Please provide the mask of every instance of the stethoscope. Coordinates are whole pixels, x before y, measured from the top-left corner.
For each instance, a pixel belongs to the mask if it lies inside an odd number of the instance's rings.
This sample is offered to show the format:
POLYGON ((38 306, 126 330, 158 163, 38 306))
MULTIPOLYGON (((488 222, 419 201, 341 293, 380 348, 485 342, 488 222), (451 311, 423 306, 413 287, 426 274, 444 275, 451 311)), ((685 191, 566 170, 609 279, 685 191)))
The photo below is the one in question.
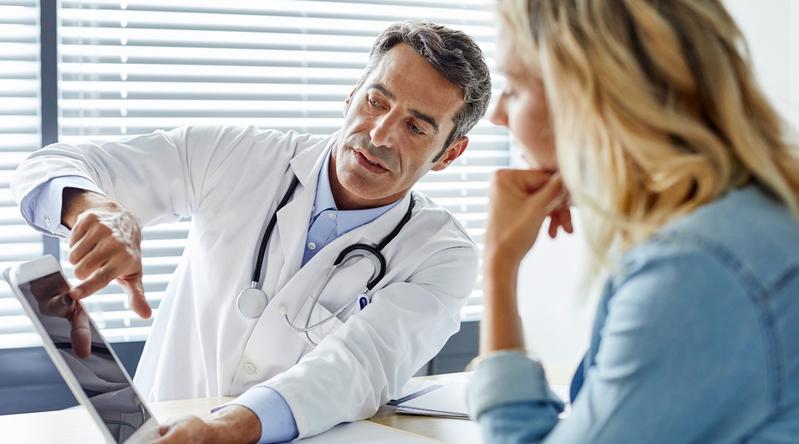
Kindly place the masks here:
MULTIPOLYGON (((358 302, 362 310, 370 301, 369 293, 385 275, 386 269, 386 261, 381 250, 396 237, 411 217, 414 204, 413 194, 411 195, 410 204, 403 217, 391 232, 375 246, 362 243, 352 244, 340 252, 315 294, 303 326, 296 326, 288 317, 285 307, 280 307, 283 316, 288 325, 298 333, 304 333, 308 341, 314 345, 317 344, 309 337, 308 332, 328 322, 358 302), (312 313, 325 287, 336 270, 352 260, 358 258, 371 258, 373 263, 373 272, 365 287, 356 298, 333 312, 327 317, 309 326, 312 313)), ((257 319, 264 311, 269 301, 264 291, 259 288, 262 265, 268 243, 277 221, 277 214, 289 201, 299 183, 299 179, 295 176, 287 191, 279 203, 266 228, 260 244, 250 286, 242 291, 237 298, 237 307, 241 314, 247 319, 257 319)))

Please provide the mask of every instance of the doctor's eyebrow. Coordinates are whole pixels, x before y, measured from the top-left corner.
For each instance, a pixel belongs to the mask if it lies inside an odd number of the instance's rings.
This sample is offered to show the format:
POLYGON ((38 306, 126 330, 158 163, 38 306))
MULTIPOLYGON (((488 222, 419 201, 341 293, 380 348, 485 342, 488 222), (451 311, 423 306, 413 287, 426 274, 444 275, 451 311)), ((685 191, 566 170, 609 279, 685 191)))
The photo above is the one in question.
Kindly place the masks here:
MULTIPOLYGON (((436 120, 431 116, 415 109, 408 110, 416 118, 426 122, 432 126, 436 133, 440 132, 439 131, 439 126, 436 120)), ((396 96, 387 89, 383 84, 377 83, 373 83, 368 86, 368 89, 374 89, 378 91, 389 99, 392 100, 396 99, 396 96)))
POLYGON ((392 100, 396 99, 396 96, 387 89, 383 84, 377 83, 373 83, 369 85, 368 89, 373 89, 377 90, 382 94, 388 98, 392 100))
POLYGON ((439 127, 435 119, 432 117, 419 111, 411 109, 413 110, 408 111, 415 117, 428 123, 432 126, 436 133, 440 132, 439 131, 439 127))

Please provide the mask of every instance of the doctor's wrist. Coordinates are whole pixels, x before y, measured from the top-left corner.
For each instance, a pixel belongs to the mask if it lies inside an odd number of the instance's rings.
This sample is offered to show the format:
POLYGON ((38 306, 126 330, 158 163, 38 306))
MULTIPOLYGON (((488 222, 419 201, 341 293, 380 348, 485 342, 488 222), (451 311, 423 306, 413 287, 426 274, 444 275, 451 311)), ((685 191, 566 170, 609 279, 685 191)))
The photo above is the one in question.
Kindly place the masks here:
POLYGON ((72 230, 77 221, 78 216, 88 210, 96 208, 102 208, 108 210, 124 210, 118 203, 104 195, 92 191, 68 187, 63 189, 62 210, 61 217, 63 225, 72 230))
POLYGON ((240 405, 236 405, 230 404, 219 410, 207 419, 207 423, 212 427, 214 437, 213 442, 236 443, 246 444, 253 443, 257 443, 261 437, 261 425, 260 420, 256 414, 248 408, 240 405))

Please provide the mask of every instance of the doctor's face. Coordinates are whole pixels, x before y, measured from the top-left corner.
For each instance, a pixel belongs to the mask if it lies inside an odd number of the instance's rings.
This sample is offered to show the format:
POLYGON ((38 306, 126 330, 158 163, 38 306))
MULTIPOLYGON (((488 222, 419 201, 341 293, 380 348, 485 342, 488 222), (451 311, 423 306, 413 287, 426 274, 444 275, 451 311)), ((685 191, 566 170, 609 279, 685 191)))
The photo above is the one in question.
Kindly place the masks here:
POLYGON ((379 63, 358 88, 351 93, 346 102, 344 124, 330 163, 331 187, 339 209, 369 208, 388 204, 400 199, 427 171, 444 169, 465 150, 468 140, 464 137, 453 142, 445 148, 444 144, 455 125, 453 119, 463 105, 463 94, 460 88, 446 80, 438 71, 408 45, 399 44, 387 52, 379 63))

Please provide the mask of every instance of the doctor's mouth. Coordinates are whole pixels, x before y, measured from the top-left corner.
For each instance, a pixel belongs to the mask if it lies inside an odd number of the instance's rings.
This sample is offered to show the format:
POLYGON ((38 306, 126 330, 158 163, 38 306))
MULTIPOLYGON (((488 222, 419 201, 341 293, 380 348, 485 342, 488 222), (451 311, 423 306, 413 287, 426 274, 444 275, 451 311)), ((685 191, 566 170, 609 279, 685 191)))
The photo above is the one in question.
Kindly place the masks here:
POLYGON ((386 152, 392 149, 384 146, 378 147, 372 144, 370 138, 364 135, 355 135, 351 139, 345 148, 352 150, 354 156, 359 164, 374 173, 379 174, 396 171, 396 160, 390 157, 390 154, 386 152))

